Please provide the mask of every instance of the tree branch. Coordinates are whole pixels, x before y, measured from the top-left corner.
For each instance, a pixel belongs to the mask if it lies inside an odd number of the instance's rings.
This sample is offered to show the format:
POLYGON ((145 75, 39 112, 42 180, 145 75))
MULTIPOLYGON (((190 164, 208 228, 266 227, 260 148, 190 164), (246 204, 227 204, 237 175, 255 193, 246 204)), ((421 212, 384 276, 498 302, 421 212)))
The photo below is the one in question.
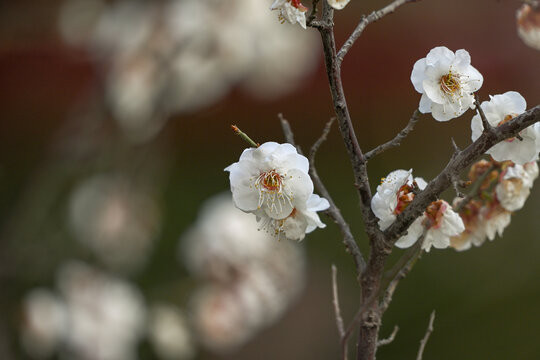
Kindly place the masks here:
POLYGON ((399 330, 399 327, 396 325, 393 330, 393 331, 389 337, 378 341, 377 347, 381 347, 382 346, 387 345, 394 341, 396 335, 399 330))
POLYGON ((406 138, 413 129, 416 123, 419 119, 419 113, 420 115, 419 109, 415 110, 406 127, 397 134, 395 138, 383 144, 378 146, 372 150, 366 153, 365 157, 368 160, 372 158, 393 147, 399 146, 402 140, 406 138))
MULTIPOLYGON (((333 263, 332 268, 332 283, 333 305, 336 319, 336 323, 340 339, 340 344, 343 339, 345 335, 344 323, 341 314, 338 295, 337 280, 337 268, 333 263)), ((344 360, 348 359, 348 349, 346 346, 342 348, 343 354, 343 358, 344 360)))
POLYGON ((374 11, 368 16, 363 16, 361 20, 353 32, 346 41, 341 48, 337 54, 337 59, 338 65, 341 65, 344 57, 350 49, 354 43, 361 35, 365 28, 370 24, 379 20, 385 16, 392 13, 400 6, 406 3, 420 1, 418 0, 395 0, 390 4, 380 10, 374 11))
POLYGON ((485 132, 474 142, 455 156, 453 156, 440 174, 428 184, 426 188, 416 196, 409 206, 398 216, 396 220, 384 233, 386 240, 393 244, 408 228, 412 223, 426 208, 431 202, 437 200, 440 194, 451 185, 452 177, 473 163, 479 157, 496 144, 508 138, 515 137, 519 132, 535 123, 540 121, 540 105, 537 106, 517 116, 506 123, 494 128, 489 132, 485 132))
POLYGON ((424 337, 420 342, 420 347, 417 356, 416 360, 422 360, 424 349, 428 341, 430 336, 434 329, 433 326, 434 321, 435 317, 435 310, 433 310, 430 316, 429 324, 424 337))

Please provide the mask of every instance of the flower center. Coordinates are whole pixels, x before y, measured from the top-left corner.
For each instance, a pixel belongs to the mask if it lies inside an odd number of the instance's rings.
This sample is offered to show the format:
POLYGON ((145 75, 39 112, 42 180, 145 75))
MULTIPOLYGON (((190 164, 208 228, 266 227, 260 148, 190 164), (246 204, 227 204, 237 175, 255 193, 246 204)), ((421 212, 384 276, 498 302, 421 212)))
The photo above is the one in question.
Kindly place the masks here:
POLYGON ((427 207, 425 212, 426 218, 423 223, 427 228, 439 228, 441 225, 441 220, 446 209, 447 209, 447 205, 441 200, 433 202, 427 207))
MULTIPOLYGON (((500 126, 508 122, 516 116, 519 114, 507 114, 503 119, 503 120, 498 123, 497 126, 500 126)), ((508 142, 513 142, 516 138, 514 137, 512 137, 505 140, 503 141, 508 142)))
POLYGON ((254 185, 259 193, 259 198, 258 207, 261 208, 265 203, 271 212, 281 213, 283 210, 283 206, 288 202, 292 206, 292 193, 286 189, 284 181, 285 175, 280 175, 275 169, 260 173, 256 180, 254 185))
POLYGON ((458 92, 459 92, 461 88, 460 81, 460 77, 458 74, 454 74, 450 70, 449 73, 445 75, 443 75, 440 79, 440 86, 442 91, 446 94, 453 95, 458 92))
POLYGON ((394 214, 398 215, 404 211, 412 201, 414 199, 415 195, 411 186, 407 184, 404 184, 399 190, 397 194, 397 198, 398 200, 396 208, 394 210, 394 214))

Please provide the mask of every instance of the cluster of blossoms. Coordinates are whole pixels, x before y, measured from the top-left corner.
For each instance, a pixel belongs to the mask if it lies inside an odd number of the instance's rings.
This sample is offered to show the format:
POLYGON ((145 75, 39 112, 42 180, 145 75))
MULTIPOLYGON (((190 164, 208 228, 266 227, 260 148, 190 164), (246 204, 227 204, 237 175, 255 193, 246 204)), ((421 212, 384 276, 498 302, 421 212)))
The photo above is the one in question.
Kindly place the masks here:
POLYGON ((229 352, 242 345, 264 328, 274 323, 299 295, 304 283, 305 262, 303 248, 297 243, 285 241, 278 242, 269 234, 259 231, 252 216, 241 211, 234 207, 229 195, 223 194, 207 201, 201 212, 196 225, 189 230, 181 239, 180 254, 183 262, 191 273, 201 280, 202 284, 195 292, 191 301, 191 318, 199 342, 208 349, 218 353, 229 352))
POLYGON ((459 208, 459 213, 465 225, 465 232, 451 239, 451 246, 460 251, 469 249, 472 245, 479 246, 484 243, 485 239, 493 240, 497 234, 501 237, 505 228, 509 225, 512 212, 521 209, 530 193, 534 181, 538 176, 539 169, 536 162, 531 162, 520 165, 508 161, 502 162, 481 160, 472 166, 469 175, 469 180, 478 187, 472 199, 461 205, 464 199, 458 198, 454 200, 455 206, 459 208))
POLYGON ((309 163, 307 158, 297 153, 296 148, 288 143, 280 144, 273 142, 267 142, 256 148, 249 148, 243 151, 238 162, 231 164, 225 170, 230 172, 230 180, 234 203, 242 211, 255 214, 262 229, 272 232, 278 237, 283 234, 287 238, 293 240, 302 240, 306 234, 317 228, 324 228, 325 224, 320 221, 317 211, 325 210, 330 207, 328 201, 313 193, 313 182, 308 174, 309 163))
POLYGON ((263 98, 274 98, 296 89, 304 77, 313 70, 316 63, 317 35, 292 26, 281 26, 260 0, 191 0, 139 1, 123 0, 112 2, 100 0, 66 0, 59 17, 60 32, 70 45, 86 47, 97 59, 104 70, 107 101, 115 120, 131 140, 144 141, 159 132, 170 114, 185 114, 199 110, 220 100, 235 86, 241 86, 252 96, 263 98))
POLYGON ((518 34, 525 44, 536 50, 540 50, 540 3, 536 3, 535 5, 531 4, 524 4, 518 9, 517 14, 517 22, 518 34))
MULTIPOLYGON (((406 234, 396 241, 396 247, 405 248, 410 247, 423 236, 422 248, 428 253, 432 247, 443 249, 450 246, 450 238, 461 233, 465 228, 462 220, 449 204, 443 200, 437 200, 429 205, 424 213, 411 224, 406 234)), ((405 210, 414 199, 416 191, 422 191, 427 183, 421 178, 413 178, 412 171, 396 170, 383 179, 372 199, 371 208, 379 220, 379 226, 383 231, 394 222, 397 216, 405 210)))

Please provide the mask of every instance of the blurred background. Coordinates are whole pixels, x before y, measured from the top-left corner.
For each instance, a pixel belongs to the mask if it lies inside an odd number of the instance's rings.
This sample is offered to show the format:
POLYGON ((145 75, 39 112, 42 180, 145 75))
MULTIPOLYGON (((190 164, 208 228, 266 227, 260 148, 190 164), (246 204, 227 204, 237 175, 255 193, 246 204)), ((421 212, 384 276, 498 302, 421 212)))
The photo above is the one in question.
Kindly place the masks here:
MULTIPOLYGON (((339 349, 331 299, 331 264, 337 264, 341 307, 347 324, 357 310, 359 294, 351 258, 344 250, 337 227, 323 216, 328 228, 310 233, 302 243, 278 242, 257 230, 254 219, 232 208, 225 167, 236 161, 246 145, 229 130, 234 123, 258 142, 284 141, 277 115, 280 111, 290 122, 300 146, 309 148, 333 113, 317 31, 279 23, 269 0, 171 0, 167 1, 21 0, 0 2, 0 307, 0 359, 338 359, 339 349)), ((395 324, 401 328, 393 344, 380 348, 379 359, 414 359, 432 309, 437 311, 434 330, 425 352, 424 359, 537 359, 540 353, 540 288, 539 189, 534 189, 525 207, 515 214, 503 237, 465 252, 435 250, 421 258, 409 276, 401 282, 383 322, 381 337, 389 336, 395 324)), ((516 34, 516 12, 520 2, 507 0, 426 0, 401 7, 397 12, 369 26, 344 60, 342 72, 348 103, 361 145, 365 151, 393 137, 407 122, 420 99, 409 80, 413 64, 435 46, 469 50, 473 65, 485 76, 480 98, 513 90, 520 92, 531 107, 540 103, 540 51, 527 47, 516 34)), ((379 179, 395 169, 414 169, 414 174, 430 180, 442 169, 452 153, 451 137, 463 148, 470 143, 470 122, 472 111, 448 123, 439 123, 425 115, 401 146, 370 161, 369 169, 374 191, 379 179)), ((336 127, 318 153, 318 171, 350 223, 362 250, 367 252, 350 166, 336 127)), ((383 6, 380 1, 353 1, 335 16, 337 42, 341 45, 363 15, 383 6)), ((390 260, 394 262, 403 251, 396 249, 390 260)), ((444 195, 449 202, 455 195, 450 191, 444 195)))

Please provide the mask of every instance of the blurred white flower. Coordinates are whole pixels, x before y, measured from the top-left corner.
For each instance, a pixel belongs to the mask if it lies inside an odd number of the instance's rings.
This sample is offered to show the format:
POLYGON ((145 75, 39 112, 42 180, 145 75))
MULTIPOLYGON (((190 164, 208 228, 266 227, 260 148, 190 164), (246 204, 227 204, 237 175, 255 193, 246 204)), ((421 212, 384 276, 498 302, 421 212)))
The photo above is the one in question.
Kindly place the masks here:
POLYGON ((65 336, 68 328, 66 306, 58 296, 48 290, 40 288, 36 288, 26 295, 23 302, 23 319, 21 341, 24 348, 34 359, 49 358, 56 350, 65 336))
POLYGON ((530 193, 534 181, 538 176, 539 169, 536 162, 532 162, 522 165, 517 164, 509 167, 503 172, 502 177, 495 189, 496 195, 502 207, 509 211, 516 211, 522 208, 530 193))
POLYGON ((316 35, 291 26, 281 26, 259 0, 173 0, 162 2, 137 2, 122 0, 111 3, 90 4, 89 0, 68 0, 64 6, 59 26, 65 39, 74 45, 78 42, 88 47, 105 66, 106 95, 114 117, 128 137, 137 142, 148 140, 162 128, 171 114, 192 112, 218 101, 235 85, 245 86, 251 94, 264 98, 273 98, 296 88, 304 77, 314 69, 318 41, 316 35), (76 15, 79 9, 86 9, 87 16, 76 15))
POLYGON ((192 338, 188 324, 182 311, 176 307, 168 304, 161 303, 155 304, 150 308, 148 318, 148 327, 149 339, 157 355, 164 360, 186 360, 194 358, 195 354, 195 350, 192 338))
POLYGON ((329 5, 335 9, 340 10, 344 8, 350 1, 351 0, 327 0, 329 5))
POLYGON ((279 11, 279 18, 281 22, 287 21, 293 25, 297 23, 301 25, 306 30, 306 16, 307 8, 300 3, 300 0, 275 0, 269 9, 279 11))
MULTIPOLYGON (((509 160, 520 165, 537 159, 540 148, 540 126, 536 124, 522 130, 519 134, 522 139, 518 139, 515 137, 510 138, 490 148, 486 153, 490 154, 494 160, 499 161, 509 160)), ((490 100, 482 102, 481 106, 490 125, 496 127, 501 125, 509 121, 526 110, 526 101, 518 92, 510 91, 500 95, 490 96, 490 100)), ((484 128, 479 114, 473 117, 471 125, 473 142, 479 138, 484 128)))
POLYGON ((463 48, 454 52, 443 46, 432 48, 426 56, 415 63, 410 77, 416 91, 422 94, 419 106, 420 113, 431 113, 437 121, 447 121, 461 115, 468 109, 474 107, 474 98, 473 93, 481 87, 483 82, 483 77, 471 64, 470 54, 463 48))
POLYGON ((517 10, 517 24, 518 34, 525 44, 534 49, 540 50, 540 6, 537 5, 536 8, 528 4, 524 4, 517 10))
POLYGON ((207 348, 215 352, 225 352, 230 351, 244 344, 263 328, 274 323, 289 306, 303 288, 305 261, 302 248, 296 243, 284 241, 277 242, 273 236, 263 231, 259 231, 254 217, 235 208, 228 194, 224 194, 211 199, 205 203, 196 224, 182 237, 180 244, 181 257, 191 272, 206 282, 192 298, 191 305, 192 318, 199 341, 207 348))
POLYGON ((68 330, 65 341, 69 353, 77 354, 76 358, 85 359, 116 360, 135 359, 137 343, 144 333, 144 328, 146 317, 146 310, 143 298, 138 289, 118 278, 112 277, 83 263, 74 261, 63 265, 58 274, 58 286, 65 300, 68 316, 68 330))
POLYGON ((107 265, 115 270, 128 271, 136 270, 145 262, 151 249, 153 241, 159 232, 159 213, 156 203, 141 187, 134 184, 128 179, 118 175, 96 175, 78 186, 71 197, 70 206, 70 225, 77 239, 90 248, 107 265))
POLYGON ((234 203, 240 209, 246 212, 264 211, 260 216, 267 216, 276 220, 284 219, 290 215, 295 208, 305 208, 307 200, 313 191, 313 184, 308 174, 309 162, 305 157, 297 153, 296 148, 289 144, 280 144, 273 142, 267 142, 256 148, 245 149, 241 155, 239 161, 224 169, 230 172, 230 180, 234 203))

